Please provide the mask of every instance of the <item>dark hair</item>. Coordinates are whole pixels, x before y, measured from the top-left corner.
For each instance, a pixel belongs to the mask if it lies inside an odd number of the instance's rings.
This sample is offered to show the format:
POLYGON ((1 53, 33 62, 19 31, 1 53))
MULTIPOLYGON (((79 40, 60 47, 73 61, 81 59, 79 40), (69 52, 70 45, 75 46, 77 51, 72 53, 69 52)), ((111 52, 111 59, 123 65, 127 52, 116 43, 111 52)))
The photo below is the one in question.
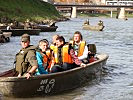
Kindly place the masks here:
POLYGON ((43 39, 39 41, 39 43, 42 42, 47 43, 49 46, 49 43, 47 39, 43 39))
POLYGON ((73 34, 76 35, 74 34, 79 34, 80 35, 80 39, 83 40, 83 36, 82 36, 81 32, 77 31, 73 34))
POLYGON ((65 44, 65 40, 63 36, 60 36, 55 39, 58 40, 61 42, 63 41, 65 44))

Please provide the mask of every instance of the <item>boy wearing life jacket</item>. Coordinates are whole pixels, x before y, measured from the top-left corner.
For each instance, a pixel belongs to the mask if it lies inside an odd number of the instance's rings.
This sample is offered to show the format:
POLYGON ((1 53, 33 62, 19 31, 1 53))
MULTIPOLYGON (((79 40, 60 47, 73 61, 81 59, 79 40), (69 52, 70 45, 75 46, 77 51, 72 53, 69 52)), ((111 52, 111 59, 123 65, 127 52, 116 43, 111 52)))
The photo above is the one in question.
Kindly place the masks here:
POLYGON ((31 75, 35 73, 35 71, 37 68, 38 67, 35 53, 35 47, 31 45, 30 44, 30 36, 27 34, 23 34, 21 38, 21 44, 22 48, 19 52, 19 53, 16 54, 16 64, 15 69, 17 73, 18 71, 18 77, 23 76, 27 77, 27 79, 30 79, 28 78, 32 76, 31 75))
POLYGON ((36 71, 35 75, 46 74, 48 74, 48 71, 51 66, 52 61, 51 63, 52 58, 51 53, 52 55, 52 51, 49 49, 48 48, 49 43, 48 40, 44 39, 43 39, 39 41, 39 45, 37 50, 36 51, 36 56, 38 64, 38 67, 36 71))
POLYGON ((55 64, 53 67, 52 65, 51 72, 54 72, 52 73, 62 71, 68 70, 74 68, 74 66, 75 64, 79 66, 85 67, 86 65, 81 62, 75 54, 74 50, 72 49, 71 45, 68 44, 67 45, 63 36, 59 36, 58 38, 57 36, 56 42, 56 46, 55 46, 53 51, 54 53, 55 64))
POLYGON ((83 41, 83 39, 81 33, 78 31, 77 31, 74 33, 73 40, 72 40, 68 43, 72 44, 73 50, 74 48, 75 53, 78 57, 78 59, 82 61, 87 58, 88 54, 88 49, 86 45, 86 41, 83 41))

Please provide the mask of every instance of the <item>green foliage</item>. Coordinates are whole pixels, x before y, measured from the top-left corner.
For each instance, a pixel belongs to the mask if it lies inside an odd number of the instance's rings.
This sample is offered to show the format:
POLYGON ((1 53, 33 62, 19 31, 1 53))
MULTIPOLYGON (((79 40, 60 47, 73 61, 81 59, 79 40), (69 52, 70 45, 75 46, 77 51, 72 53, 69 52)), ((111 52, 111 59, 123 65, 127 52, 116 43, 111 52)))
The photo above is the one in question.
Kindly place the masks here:
POLYGON ((0 18, 6 17, 10 19, 15 20, 13 19, 20 21, 25 21, 27 19, 33 20, 34 21, 38 21, 36 20, 42 21, 46 19, 51 19, 55 18, 54 19, 59 17, 60 16, 58 12, 53 5, 50 4, 42 1, 43 0, 0 0, 0 18))

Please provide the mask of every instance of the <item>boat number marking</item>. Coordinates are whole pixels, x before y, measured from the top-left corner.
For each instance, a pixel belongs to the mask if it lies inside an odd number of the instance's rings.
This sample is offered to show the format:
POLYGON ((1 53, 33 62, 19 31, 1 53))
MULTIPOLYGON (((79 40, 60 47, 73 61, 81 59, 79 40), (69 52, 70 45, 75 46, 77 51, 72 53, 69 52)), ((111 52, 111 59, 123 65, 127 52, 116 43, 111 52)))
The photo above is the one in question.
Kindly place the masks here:
POLYGON ((40 85, 40 86, 37 90, 38 92, 45 91, 45 93, 48 93, 52 91, 50 90, 54 87, 55 83, 55 79, 50 79, 52 80, 44 79, 46 80, 41 80, 40 85))

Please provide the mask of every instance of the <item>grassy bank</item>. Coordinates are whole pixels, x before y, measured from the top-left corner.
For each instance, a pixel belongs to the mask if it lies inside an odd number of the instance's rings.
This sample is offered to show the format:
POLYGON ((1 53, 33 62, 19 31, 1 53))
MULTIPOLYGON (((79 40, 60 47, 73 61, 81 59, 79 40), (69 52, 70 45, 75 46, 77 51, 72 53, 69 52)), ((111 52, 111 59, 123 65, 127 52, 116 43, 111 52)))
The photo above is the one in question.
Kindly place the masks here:
POLYGON ((38 21, 36 22, 40 21, 54 19, 58 19, 60 16, 58 12, 53 5, 50 4, 42 1, 40 0, 0 0, 0 16, 1 20, 3 19, 9 21, 13 20, 22 21, 26 21, 24 20, 29 19, 33 21, 38 21))

